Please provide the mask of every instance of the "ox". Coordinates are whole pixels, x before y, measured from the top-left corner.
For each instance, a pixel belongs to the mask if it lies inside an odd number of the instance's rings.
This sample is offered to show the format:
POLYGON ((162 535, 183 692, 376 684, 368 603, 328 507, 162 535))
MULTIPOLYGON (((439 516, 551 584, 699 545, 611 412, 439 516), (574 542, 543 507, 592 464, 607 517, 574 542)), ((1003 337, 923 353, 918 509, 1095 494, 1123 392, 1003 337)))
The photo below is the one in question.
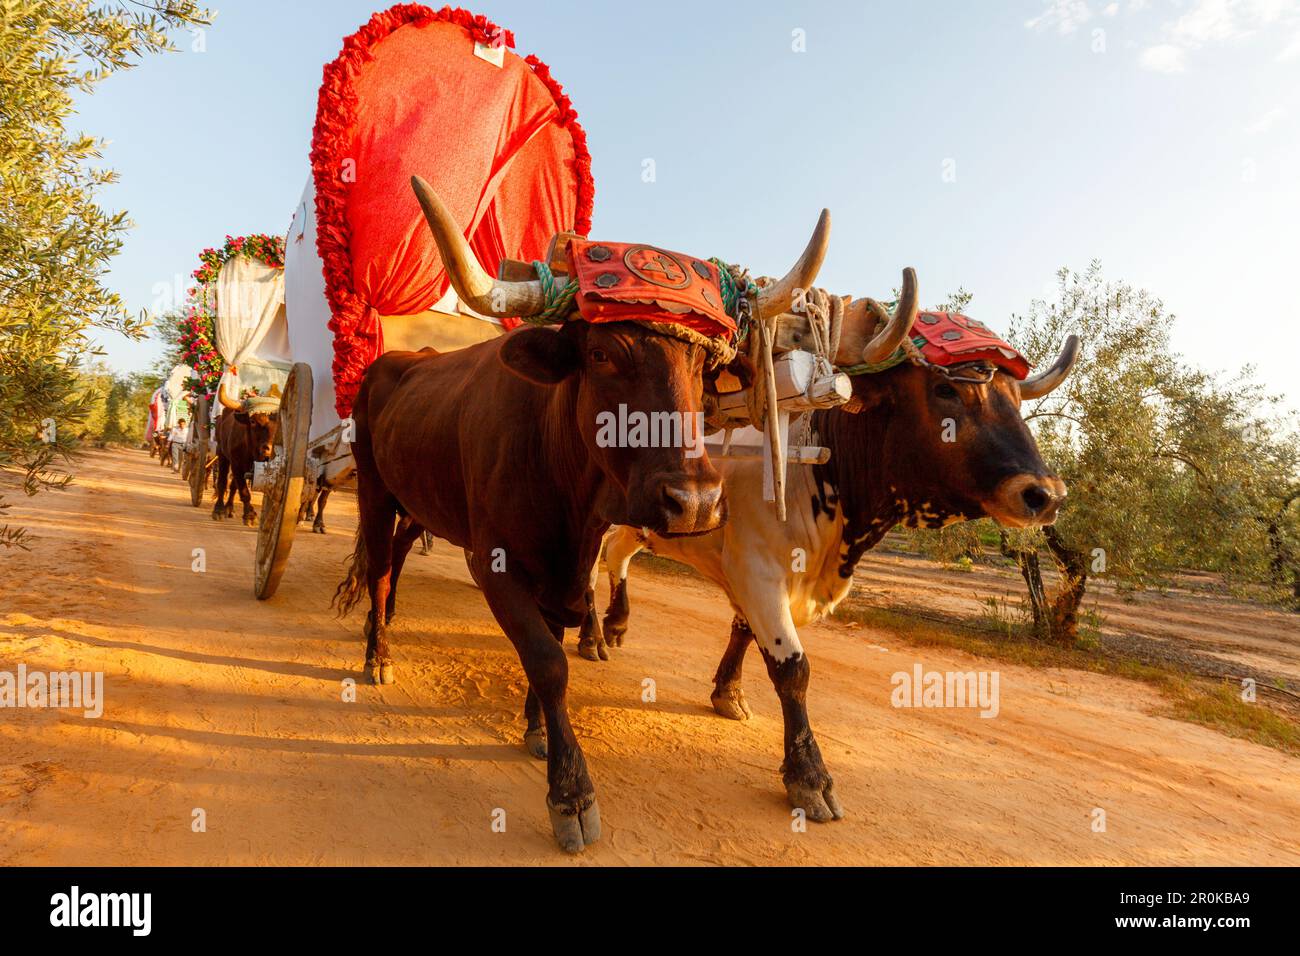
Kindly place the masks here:
MULTIPOLYGON (((567 713, 568 663, 561 644, 564 628, 578 625, 584 617, 588 575, 610 524, 637 524, 667 535, 704 533, 725 523, 726 504, 719 475, 699 447, 612 447, 597 439, 599 417, 618 409, 694 416, 702 411, 706 347, 640 321, 569 322, 555 330, 530 326, 459 351, 386 352, 368 368, 353 409, 359 526, 352 564, 335 597, 344 612, 368 593, 366 667, 373 682, 392 683, 393 669, 386 629, 395 607, 396 578, 411 546, 424 530, 466 549, 470 570, 499 625, 515 647, 527 677, 525 744, 534 756, 548 759, 548 809, 560 848, 574 854, 600 837, 597 797, 567 713)), ((450 213, 426 182, 411 180, 453 285, 465 303, 480 313, 529 316, 542 312, 547 302, 542 283, 494 280, 482 270, 450 213)), ((824 211, 809 246, 786 278, 759 293, 756 307, 761 315, 788 311, 797 288, 807 288, 824 256, 830 219, 824 211)))
MULTIPOLYGON (((829 464, 790 466, 786 489, 788 519, 783 525, 762 497, 763 463, 722 460, 719 465, 733 508, 727 528, 693 539, 672 539, 627 527, 612 529, 606 541, 612 599, 604 620, 604 638, 591 613, 583 626, 583 657, 606 657, 604 643, 621 644, 628 620, 627 572, 630 558, 643 547, 691 565, 723 589, 736 612, 727 649, 715 675, 711 703, 720 715, 741 721, 751 715, 740 685, 742 662, 750 642, 756 640, 782 706, 785 744, 781 770, 790 803, 816 822, 842 818, 843 811, 809 725, 805 701, 810 671, 796 628, 828 615, 849 592, 856 563, 896 524, 937 528, 949 523, 988 516, 1008 527, 1051 525, 1066 494, 1065 484, 1048 470, 1019 411, 1021 402, 1045 395, 1065 380, 1079 350, 1073 335, 1050 370, 1020 381, 996 367, 973 364, 943 367, 905 362, 885 371, 854 376, 852 401, 844 407, 812 413, 810 441, 831 449, 829 464), (946 419, 957 427, 945 442, 946 419), (806 560, 792 560, 798 548, 806 560)), ((870 299, 849 306, 835 364, 879 363, 908 337, 916 316, 916 280, 907 269, 900 299, 892 317, 870 299)))
POLYGON ((159 465, 165 468, 170 468, 170 459, 168 454, 169 444, 169 435, 166 429, 159 429, 153 436, 150 447, 150 455, 157 458, 159 465))
POLYGON ((324 522, 324 512, 327 501, 333 489, 322 478, 317 481, 315 487, 309 489, 304 502, 300 505, 298 521, 312 521, 312 533, 326 534, 327 530, 324 522))
POLYGON ((240 404, 226 396, 224 381, 218 389, 218 400, 227 412, 218 418, 215 428, 217 451, 217 471, 215 499, 212 515, 213 520, 234 517, 234 500, 237 492, 243 504, 242 522, 248 527, 257 524, 257 513, 252 504, 248 477, 252 471, 254 462, 266 462, 272 459, 279 416, 277 399, 257 396, 240 404), (229 498, 225 497, 229 478, 229 498))

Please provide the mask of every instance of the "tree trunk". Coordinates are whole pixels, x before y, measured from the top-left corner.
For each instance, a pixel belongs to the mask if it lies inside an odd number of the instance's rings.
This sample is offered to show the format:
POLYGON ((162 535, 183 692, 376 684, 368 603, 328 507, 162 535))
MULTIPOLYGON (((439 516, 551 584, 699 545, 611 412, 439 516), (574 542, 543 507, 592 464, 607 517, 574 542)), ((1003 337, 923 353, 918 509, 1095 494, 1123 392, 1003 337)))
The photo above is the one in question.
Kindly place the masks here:
POLYGON ((1078 612, 1085 594, 1088 570, 1087 557, 1085 553, 1069 548, 1054 528, 1049 526, 1043 529, 1045 539, 1060 572, 1062 584, 1053 599, 1049 615, 1048 636, 1052 642, 1071 647, 1078 639, 1078 612))
POLYGON ((1047 635, 1049 611, 1045 588, 1042 580, 1041 569, 1037 552, 1032 549, 1012 549, 1005 532, 1000 533, 1000 550, 1004 556, 1014 559, 1026 583, 1032 615, 1032 625, 1034 636, 1041 638, 1047 635))

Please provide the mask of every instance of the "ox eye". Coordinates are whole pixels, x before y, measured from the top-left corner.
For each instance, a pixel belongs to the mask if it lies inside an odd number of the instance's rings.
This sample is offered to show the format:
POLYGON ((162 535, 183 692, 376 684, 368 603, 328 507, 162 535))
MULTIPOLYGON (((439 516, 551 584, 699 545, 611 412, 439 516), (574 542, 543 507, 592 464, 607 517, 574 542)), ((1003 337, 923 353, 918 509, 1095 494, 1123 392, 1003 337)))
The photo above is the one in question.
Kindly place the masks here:
POLYGON ((592 348, 589 353, 589 357, 593 363, 607 363, 609 360, 607 353, 603 350, 598 348, 592 348))
POLYGON ((952 385, 945 383, 940 383, 935 388, 935 394, 940 398, 949 400, 958 398, 958 392, 952 385))

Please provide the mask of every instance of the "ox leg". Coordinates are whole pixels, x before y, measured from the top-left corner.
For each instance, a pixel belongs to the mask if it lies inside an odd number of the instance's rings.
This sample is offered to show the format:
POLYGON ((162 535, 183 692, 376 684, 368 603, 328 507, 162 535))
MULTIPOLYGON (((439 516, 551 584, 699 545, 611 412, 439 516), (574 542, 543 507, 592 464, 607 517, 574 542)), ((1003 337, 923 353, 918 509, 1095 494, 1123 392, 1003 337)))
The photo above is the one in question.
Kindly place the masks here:
MULTIPOLYGON (((538 759, 547 759, 546 733, 540 699, 533 690, 530 683, 526 697, 524 713, 526 724, 524 739, 525 747, 531 755, 538 759)), ((548 626, 557 643, 562 645, 564 636, 564 626, 548 620, 548 626)))
POLYGON ((219 520, 225 516, 225 505, 224 501, 229 475, 229 466, 227 461, 223 456, 219 456, 216 463, 215 500, 212 515, 213 520, 219 520))
POLYGON ((367 620, 367 635, 366 672, 371 682, 377 684, 395 684, 394 668, 387 640, 387 623, 381 609, 387 608, 391 577, 396 501, 386 492, 380 502, 370 502, 368 494, 358 493, 363 545, 365 549, 365 570, 367 591, 370 601, 370 609, 367 620))
POLYGON ((712 706, 719 715, 735 720, 746 720, 753 716, 740 683, 744 657, 750 643, 754 638, 754 634, 744 617, 738 613, 733 620, 729 642, 714 677, 715 688, 711 695, 712 706))
POLYGON ((605 538, 605 557, 610 583, 610 602, 605 614, 603 623, 604 639, 610 646, 622 646, 627 627, 629 615, 628 587, 627 583, 630 561, 645 545, 645 540, 637 530, 615 526, 608 531, 605 538))
POLYGON ((525 702, 524 713, 526 724, 524 736, 524 745, 529 754, 535 758, 543 760, 547 759, 548 753, 546 731, 541 702, 530 683, 525 702))
MULTIPOLYGON (((244 474, 235 477, 235 486, 238 492, 243 507, 242 514, 242 521, 245 526, 251 527, 256 525, 258 516, 257 512, 252 503, 252 496, 249 484, 244 474)), ((232 510, 233 508, 233 493, 232 495, 232 510)))
POLYGON ((754 575, 741 602, 781 704, 784 727, 784 757, 781 770, 790 806, 804 810, 807 818, 817 822, 826 822, 843 817, 843 811, 809 723, 806 702, 810 666, 793 623, 788 601, 788 593, 780 578, 754 575))
POLYGON ((608 648, 603 635, 595 604, 595 587, 599 574, 599 558, 592 566, 584 599, 586 610, 579 632, 578 654, 586 660, 609 660, 608 648))
POLYGON ((326 527, 324 523, 324 512, 326 503, 333 489, 327 485, 320 490, 319 498, 316 503, 316 513, 312 528, 313 533, 322 534, 327 534, 326 527))
POLYGON ((480 556, 490 554, 491 548, 475 548, 476 577, 482 581, 484 593, 494 616, 516 649, 544 719, 547 740, 548 808, 555 838, 564 852, 577 853, 600 838, 599 808, 583 754, 572 729, 567 712, 568 661, 552 627, 546 620, 526 587, 512 579, 508 573, 493 573, 480 556))
POLYGON ((421 526, 408 517, 403 517, 399 522, 393 539, 392 562, 388 594, 385 606, 385 623, 390 624, 395 616, 396 601, 398 581, 406 559, 415 540, 419 538, 423 530, 421 526))

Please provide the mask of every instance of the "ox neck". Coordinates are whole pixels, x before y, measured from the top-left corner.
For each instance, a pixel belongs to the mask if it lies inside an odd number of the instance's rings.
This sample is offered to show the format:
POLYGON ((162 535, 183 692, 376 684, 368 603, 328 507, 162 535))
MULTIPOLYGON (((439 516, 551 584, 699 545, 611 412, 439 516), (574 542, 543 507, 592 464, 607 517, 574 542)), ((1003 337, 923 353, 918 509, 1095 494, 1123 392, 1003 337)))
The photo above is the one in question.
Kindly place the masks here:
POLYGON ((818 494, 818 505, 833 517, 838 514, 843 520, 839 572, 842 577, 850 577, 862 555, 873 547, 905 516, 898 500, 895 479, 882 453, 889 424, 889 412, 879 409, 854 414, 836 408, 813 412, 812 426, 817 441, 830 449, 831 455, 828 464, 814 466, 814 477, 818 494))

